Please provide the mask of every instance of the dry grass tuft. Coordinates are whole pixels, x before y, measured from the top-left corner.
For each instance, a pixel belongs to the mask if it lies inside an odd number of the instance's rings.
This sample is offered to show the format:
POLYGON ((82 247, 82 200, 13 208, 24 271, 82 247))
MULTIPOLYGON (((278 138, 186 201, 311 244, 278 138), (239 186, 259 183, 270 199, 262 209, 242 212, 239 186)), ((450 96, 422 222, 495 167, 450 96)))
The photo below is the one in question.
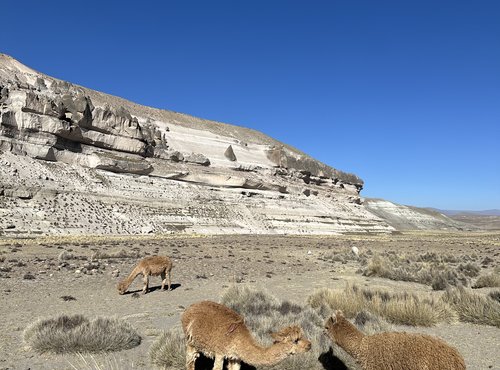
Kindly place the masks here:
POLYGON ((492 273, 485 275, 481 275, 477 280, 473 287, 474 288, 480 288, 489 287, 496 288, 500 287, 500 274, 496 273, 492 273))
POLYGON ((433 252, 428 251, 427 253, 421 254, 417 257, 417 261, 423 262, 442 263, 458 263, 461 261, 459 257, 452 255, 433 252))
POLYGON ((347 285, 344 290, 319 289, 308 298, 309 305, 316 309, 325 310, 325 306, 328 310, 342 310, 347 317, 353 318, 360 312, 365 310, 375 314, 394 324, 401 324, 415 326, 432 326, 440 322, 456 322, 457 316, 450 306, 441 300, 433 298, 429 295, 404 293, 391 293, 380 290, 375 290, 361 289, 354 285, 347 285))
POLYGON ((175 370, 184 368, 186 359, 185 349, 185 341, 183 331, 177 328, 165 332, 161 335, 158 338, 151 347, 149 352, 150 360, 152 364, 166 370, 169 369, 175 370))
POLYGON ((356 315, 354 319, 354 324, 367 335, 371 335, 377 333, 389 331, 393 331, 393 326, 381 317, 368 311, 363 310, 356 315))
POLYGON ((459 264, 458 266, 458 270, 466 276, 469 277, 476 277, 479 275, 481 268, 475 263, 469 262, 465 264, 459 264))
POLYGON ((92 260, 99 259, 110 259, 114 258, 118 259, 137 258, 138 258, 142 255, 136 251, 127 251, 123 249, 120 249, 122 250, 112 252, 98 251, 92 254, 91 258, 92 260))
POLYGON ((73 361, 68 360, 68 364, 75 370, 112 370, 131 369, 135 368, 134 364, 122 359, 118 359, 113 355, 95 356, 91 354, 76 353, 76 359, 73 361))
POLYGON ((68 316, 62 315, 55 318, 45 319, 41 319, 27 327, 24 332, 24 342, 30 348, 39 353, 49 352, 58 353, 91 352, 107 352, 133 348, 141 343, 141 338, 129 323, 120 319, 99 317, 90 320, 81 315, 68 316))
POLYGON ((477 294, 463 287, 451 289, 446 291, 443 297, 443 300, 451 305, 458 314, 461 321, 500 327, 500 303, 488 296, 477 294))
POLYGON ((72 259, 76 258, 75 257, 73 254, 65 250, 63 250, 58 256, 58 260, 62 262, 62 261, 66 261, 72 259))
POLYGON ((346 264, 350 262, 356 262, 362 265, 366 265, 367 261, 374 253, 369 249, 364 249, 357 255, 352 252, 351 248, 341 248, 336 250, 326 252, 321 258, 322 260, 327 261, 335 262, 343 264, 346 264))
POLYGON ((362 270, 363 276, 375 276, 389 279, 397 281, 403 281, 414 282, 432 286, 434 290, 443 290, 450 286, 469 285, 470 277, 477 276, 480 268, 474 263, 461 264, 455 269, 448 263, 446 258, 439 258, 434 254, 427 254, 419 256, 405 255, 401 255, 387 252, 381 255, 376 255, 369 259, 366 267, 362 270))
POLYGON ((499 303, 500 303, 500 291, 493 291, 491 292, 490 292, 488 296, 495 301, 499 303))

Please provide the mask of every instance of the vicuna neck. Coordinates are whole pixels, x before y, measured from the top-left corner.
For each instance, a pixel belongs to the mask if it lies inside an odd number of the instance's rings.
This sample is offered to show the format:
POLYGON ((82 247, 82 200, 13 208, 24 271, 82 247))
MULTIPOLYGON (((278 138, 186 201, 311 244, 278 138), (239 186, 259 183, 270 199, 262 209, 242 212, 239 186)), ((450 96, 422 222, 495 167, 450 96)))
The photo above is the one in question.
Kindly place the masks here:
POLYGON ((350 322, 343 317, 340 322, 335 325, 335 335, 334 335, 336 343, 341 347, 348 353, 355 358, 357 358, 360 351, 361 343, 365 335, 350 322))
POLYGON ((135 267, 128 277, 123 280, 121 284, 122 284, 124 289, 127 289, 136 277, 140 272, 140 269, 137 267, 135 267))

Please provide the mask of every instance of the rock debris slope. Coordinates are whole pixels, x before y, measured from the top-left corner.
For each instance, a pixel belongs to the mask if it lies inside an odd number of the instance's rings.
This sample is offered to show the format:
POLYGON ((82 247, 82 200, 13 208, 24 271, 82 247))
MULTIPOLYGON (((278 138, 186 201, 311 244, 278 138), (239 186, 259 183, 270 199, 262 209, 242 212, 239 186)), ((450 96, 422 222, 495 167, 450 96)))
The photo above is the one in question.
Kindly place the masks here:
POLYGON ((96 233, 97 234, 171 232, 205 233, 266 233, 327 234, 349 232, 392 232, 394 228, 364 207, 359 194, 364 183, 357 176, 334 169, 291 147, 254 130, 201 119, 183 114, 147 107, 50 77, 29 68, 7 55, 0 54, 0 235, 96 233))

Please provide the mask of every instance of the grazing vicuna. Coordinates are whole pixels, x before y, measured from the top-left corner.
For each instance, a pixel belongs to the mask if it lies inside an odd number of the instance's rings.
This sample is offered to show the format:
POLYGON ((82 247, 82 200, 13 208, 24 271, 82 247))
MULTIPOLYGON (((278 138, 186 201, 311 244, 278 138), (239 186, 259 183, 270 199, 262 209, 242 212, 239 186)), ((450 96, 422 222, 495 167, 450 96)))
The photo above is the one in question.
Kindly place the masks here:
POLYGON ((372 335, 365 335, 343 316, 342 311, 338 311, 327 320, 325 324, 326 333, 336 344, 342 348, 358 362, 363 370, 465 370, 465 365, 464 359, 457 350, 439 339, 428 335, 399 332, 385 332, 372 335))
POLYGON ((136 265, 128 277, 121 281, 119 283, 117 287, 120 294, 124 294, 130 285, 138 275, 142 274, 144 281, 143 293, 145 294, 148 292, 149 276, 156 276, 160 275, 162 279, 162 284, 161 289, 165 290, 165 284, 168 283, 168 290, 171 290, 171 272, 173 265, 169 257, 163 256, 151 256, 143 259, 136 265))
POLYGON ((289 326, 271 335, 275 343, 268 347, 261 346, 254 338, 244 322, 244 318, 226 306, 211 301, 202 301, 192 305, 186 309, 181 318, 183 328, 186 339, 186 365, 188 370, 194 370, 196 360, 201 353, 210 358, 215 358, 213 370, 222 370, 225 357, 228 361, 228 370, 239 370, 242 361, 250 365, 258 366, 265 365, 270 366, 278 363, 293 354, 306 352, 310 350, 311 342, 305 338, 301 328, 297 326, 289 326))

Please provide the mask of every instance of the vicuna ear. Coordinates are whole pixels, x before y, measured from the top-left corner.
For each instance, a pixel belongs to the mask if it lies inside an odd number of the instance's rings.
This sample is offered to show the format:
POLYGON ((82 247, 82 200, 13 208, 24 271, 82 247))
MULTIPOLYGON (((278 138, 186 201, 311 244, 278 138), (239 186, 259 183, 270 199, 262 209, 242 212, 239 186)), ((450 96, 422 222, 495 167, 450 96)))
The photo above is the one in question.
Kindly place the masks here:
POLYGON ((333 326, 336 322, 336 318, 335 314, 333 315, 327 319, 325 326, 325 327, 329 327, 333 326))
POLYGON ((336 324, 337 322, 337 318, 334 313, 328 320, 327 325, 328 326, 332 326, 336 324))
POLYGON ((334 316, 336 321, 337 321, 341 318, 344 318, 344 315, 342 311, 340 310, 336 310, 334 316))
POLYGON ((226 335, 229 335, 234 332, 241 323, 241 321, 239 321, 230 324, 227 330, 226 335))

